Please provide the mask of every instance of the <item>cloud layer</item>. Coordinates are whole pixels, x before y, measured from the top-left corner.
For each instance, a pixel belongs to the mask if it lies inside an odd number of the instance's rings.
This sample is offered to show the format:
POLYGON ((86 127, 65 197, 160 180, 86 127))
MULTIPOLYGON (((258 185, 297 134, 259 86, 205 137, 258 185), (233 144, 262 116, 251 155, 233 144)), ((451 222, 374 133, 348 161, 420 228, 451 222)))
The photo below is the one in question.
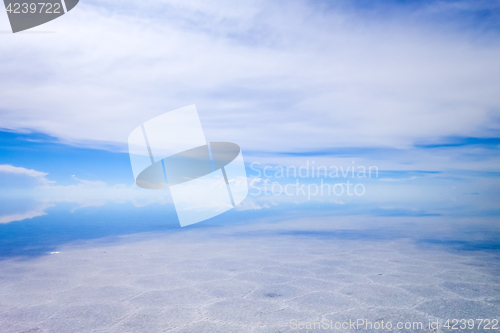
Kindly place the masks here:
MULTIPOLYGON (((44 132, 74 144, 112 149, 124 149, 128 133, 140 123, 164 112, 193 103, 197 104, 207 139, 237 142, 246 150, 265 151, 307 151, 345 146, 358 146, 407 148, 417 143, 434 142, 449 136, 489 137, 497 135, 500 128, 500 40, 495 32, 480 32, 456 23, 449 12, 470 13, 477 9, 460 2, 433 2, 398 13, 396 6, 386 13, 366 12, 334 3, 329 6, 315 2, 296 1, 283 3, 258 1, 245 2, 161 1, 151 4, 133 0, 109 1, 83 2, 68 15, 36 29, 57 33, 1 35, 0 52, 0 108, 2 127, 15 130, 28 129, 44 132), (437 22, 440 17, 446 18, 450 23, 437 22)), ((8 30, 6 15, 0 14, 0 29, 8 30)))

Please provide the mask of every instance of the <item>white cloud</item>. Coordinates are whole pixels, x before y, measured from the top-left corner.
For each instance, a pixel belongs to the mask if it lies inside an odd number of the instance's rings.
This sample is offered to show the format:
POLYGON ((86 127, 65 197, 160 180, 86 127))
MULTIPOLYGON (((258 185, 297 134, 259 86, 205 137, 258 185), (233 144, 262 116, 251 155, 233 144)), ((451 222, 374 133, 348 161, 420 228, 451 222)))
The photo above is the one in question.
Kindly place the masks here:
POLYGON ((26 219, 30 219, 36 217, 46 215, 45 209, 51 206, 44 205, 40 207, 39 208, 28 211, 18 213, 10 214, 6 214, 0 215, 0 224, 4 224, 16 221, 21 221, 26 219))
POLYGON ((0 165, 0 184, 12 179, 12 175, 19 176, 13 180, 15 186, 0 193, 2 204, 0 211, 0 223, 8 223, 45 215, 46 209, 60 203, 71 203, 75 204, 74 210, 85 207, 99 207, 111 202, 118 203, 130 203, 138 207, 149 205, 154 203, 163 204, 171 204, 171 199, 168 191, 152 190, 144 190, 134 185, 130 186, 120 184, 112 186, 100 181, 93 181, 83 180, 73 176, 76 183, 72 185, 58 185, 46 177, 48 174, 43 172, 9 165, 0 165), (24 178, 35 179, 35 182, 26 182, 24 178), (23 183, 25 186, 18 185, 23 183))
POLYGON ((43 182, 45 181, 44 177, 48 175, 48 173, 37 171, 32 169, 28 169, 21 167, 17 167, 10 165, 0 165, 0 172, 3 173, 13 174, 20 175, 24 175, 29 177, 38 178, 43 182))
MULTIPOLYGON (((0 89, 2 127, 13 129, 31 129, 41 131, 75 144, 101 147, 111 144, 124 148, 129 132, 142 122, 164 112, 193 103, 197 104, 208 140, 236 141, 245 150, 289 151, 310 150, 341 146, 377 146, 406 148, 415 142, 446 136, 486 136, 499 129, 500 45, 498 38, 490 35, 476 41, 470 35, 417 20, 390 19, 386 21, 361 17, 337 8, 322 10, 302 2, 249 2, 161 1, 153 4, 134 0, 110 1, 81 2, 70 14, 34 30, 53 30, 54 34, 3 34, 0 48, 0 89)), ((3 16, 0 25, 6 31, 9 25, 3 16)), ((438 6, 429 10, 449 10, 438 6)))

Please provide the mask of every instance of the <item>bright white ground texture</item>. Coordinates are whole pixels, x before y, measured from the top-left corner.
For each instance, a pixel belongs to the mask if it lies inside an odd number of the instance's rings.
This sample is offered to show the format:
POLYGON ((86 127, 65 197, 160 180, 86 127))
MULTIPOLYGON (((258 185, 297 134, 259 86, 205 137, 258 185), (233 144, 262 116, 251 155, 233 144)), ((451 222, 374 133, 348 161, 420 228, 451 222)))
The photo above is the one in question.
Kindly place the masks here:
MULTIPOLYGON (((364 329, 296 329, 293 322, 346 322, 361 319, 374 323, 423 322, 424 329, 391 330, 401 332, 429 332, 428 323, 438 319, 440 326, 436 331, 448 331, 443 326, 446 319, 500 319, 500 255, 494 251, 459 251, 442 247, 430 247, 410 239, 371 239, 332 236, 331 231, 315 229, 313 233, 288 231, 294 226, 275 224, 269 225, 206 227, 124 236, 114 240, 97 240, 62 246, 57 252, 34 258, 11 258, 0 261, 0 333, 51 332, 57 333, 86 332, 112 333, 117 332, 171 333, 222 332, 303 332, 364 331, 364 329)), ((483 331, 476 329, 449 330, 455 332, 474 332, 483 331)))

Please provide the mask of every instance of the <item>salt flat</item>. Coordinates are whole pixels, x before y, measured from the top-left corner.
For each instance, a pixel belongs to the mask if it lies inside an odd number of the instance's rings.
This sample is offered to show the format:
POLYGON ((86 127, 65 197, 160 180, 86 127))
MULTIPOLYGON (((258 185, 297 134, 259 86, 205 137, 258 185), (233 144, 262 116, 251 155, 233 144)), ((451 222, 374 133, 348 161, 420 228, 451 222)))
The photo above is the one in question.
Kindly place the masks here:
MULTIPOLYGON (((113 240, 99 239, 61 245, 55 253, 28 258, 19 257, 5 258, 0 261, 0 332, 97 332, 104 333, 127 332, 226 332, 323 332, 332 330, 316 329, 294 329, 290 322, 341 322, 360 319, 376 322, 423 322, 423 329, 409 329, 403 331, 435 331, 425 326, 430 321, 440 320, 441 327, 437 331, 447 331, 442 325, 446 319, 500 318, 500 256, 496 250, 462 250, 452 246, 431 246, 411 237, 341 237, 332 232, 338 228, 332 224, 283 223, 191 228, 173 232, 145 233, 122 236, 113 240)), ((351 327, 340 331, 358 331, 351 327)), ((469 330, 449 330, 456 332, 469 330)))

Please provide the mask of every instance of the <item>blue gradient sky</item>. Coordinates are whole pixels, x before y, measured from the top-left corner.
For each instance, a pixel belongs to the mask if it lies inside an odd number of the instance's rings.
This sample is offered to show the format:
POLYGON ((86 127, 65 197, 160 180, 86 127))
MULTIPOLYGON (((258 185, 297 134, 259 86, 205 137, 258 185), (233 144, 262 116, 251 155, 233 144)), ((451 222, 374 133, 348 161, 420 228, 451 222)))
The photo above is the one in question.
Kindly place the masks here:
MULTIPOLYGON (((303 166, 314 162, 316 166, 378 166, 378 178, 353 180, 366 186, 366 194, 360 197, 251 195, 231 216, 244 218, 259 210, 260 217, 298 210, 302 214, 397 216, 498 216, 500 212, 500 96, 500 3, 496 1, 296 1, 285 2, 249 1, 239 5, 229 1, 160 1, 150 5, 138 0, 119 1, 83 1, 72 13, 33 30, 56 33, 0 34, 0 129, 0 176, 3 224, 41 216, 58 204, 71 209, 89 209, 109 204, 164 207, 173 216, 168 192, 158 196, 134 188, 126 144, 129 132, 141 123, 164 112, 196 103, 207 140, 235 142, 241 146, 249 177, 260 189, 266 180, 250 167, 303 166)), ((9 31, 7 15, 1 12, 0 30, 9 31)), ((279 178, 268 181, 285 185, 298 179, 279 178)), ((299 179, 304 184, 319 184, 320 178, 299 179)), ((332 184, 346 179, 327 179, 332 184)))

